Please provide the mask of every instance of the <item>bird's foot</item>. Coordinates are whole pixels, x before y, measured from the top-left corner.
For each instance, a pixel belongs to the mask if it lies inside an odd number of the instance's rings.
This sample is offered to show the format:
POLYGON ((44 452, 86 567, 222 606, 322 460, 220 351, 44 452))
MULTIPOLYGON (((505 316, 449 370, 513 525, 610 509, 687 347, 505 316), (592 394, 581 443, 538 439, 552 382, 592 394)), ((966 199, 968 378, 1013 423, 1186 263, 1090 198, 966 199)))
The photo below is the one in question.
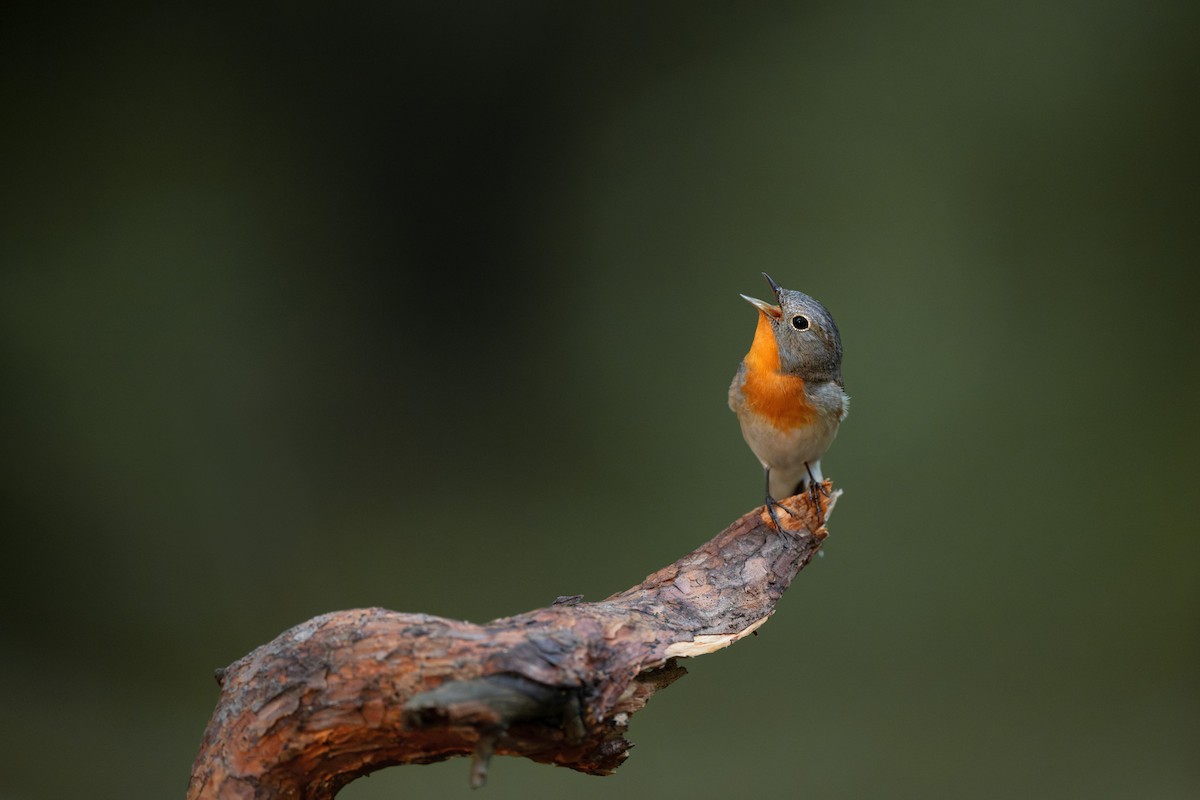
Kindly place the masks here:
POLYGON ((825 487, 823 483, 814 482, 810 482, 807 488, 810 502, 816 512, 817 524, 818 529, 824 526, 825 520, 823 509, 821 501, 821 497, 829 498, 831 496, 829 490, 825 487))
MULTIPOLYGON (((796 516, 796 512, 784 505, 773 497, 768 494, 765 499, 766 510, 772 522, 780 533, 787 533, 791 531, 783 527, 776 512, 776 508, 781 509, 791 516, 796 516)), ((785 544, 790 545, 785 539, 785 544)))
POLYGON ((810 500, 816 511, 818 529, 825 524, 823 509, 820 501, 820 497, 830 498, 831 494, 822 481, 817 479, 810 464, 805 461, 805 468, 808 474, 808 483, 807 487, 810 500))

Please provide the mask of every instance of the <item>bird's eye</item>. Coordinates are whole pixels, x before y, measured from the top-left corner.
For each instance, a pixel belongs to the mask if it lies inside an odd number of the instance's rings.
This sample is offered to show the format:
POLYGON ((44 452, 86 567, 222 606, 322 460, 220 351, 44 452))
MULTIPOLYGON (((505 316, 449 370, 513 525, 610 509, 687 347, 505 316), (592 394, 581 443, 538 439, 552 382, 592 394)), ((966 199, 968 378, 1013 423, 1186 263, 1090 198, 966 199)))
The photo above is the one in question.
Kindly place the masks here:
POLYGON ((803 331, 809 329, 810 325, 810 321, 809 318, 803 315, 797 315, 792 318, 792 326, 797 330, 803 331))

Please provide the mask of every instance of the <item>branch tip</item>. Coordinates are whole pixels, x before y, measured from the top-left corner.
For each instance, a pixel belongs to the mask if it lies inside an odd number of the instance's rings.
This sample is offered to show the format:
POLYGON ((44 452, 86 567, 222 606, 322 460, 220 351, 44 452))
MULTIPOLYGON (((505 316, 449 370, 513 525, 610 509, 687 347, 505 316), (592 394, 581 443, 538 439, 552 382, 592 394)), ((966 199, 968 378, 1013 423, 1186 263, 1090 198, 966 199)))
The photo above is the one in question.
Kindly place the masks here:
POLYGON ((491 758, 495 751, 496 744, 503 730, 497 727, 485 730, 481 732, 473 752, 471 765, 469 773, 469 785, 471 789, 480 789, 486 784, 487 774, 491 758))

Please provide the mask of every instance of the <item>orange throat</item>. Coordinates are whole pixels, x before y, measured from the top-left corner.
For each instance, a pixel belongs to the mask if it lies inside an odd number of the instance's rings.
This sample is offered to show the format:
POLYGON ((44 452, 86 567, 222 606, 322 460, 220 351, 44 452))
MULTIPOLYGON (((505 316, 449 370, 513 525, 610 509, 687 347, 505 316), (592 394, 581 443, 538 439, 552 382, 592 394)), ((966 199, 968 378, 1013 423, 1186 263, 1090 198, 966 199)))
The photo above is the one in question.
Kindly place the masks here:
POLYGON ((816 417, 816 410, 809 404, 804 391, 805 385, 803 379, 797 376, 781 374, 778 347, 771 323, 765 314, 760 311, 758 324, 752 345, 744 360, 746 371, 742 392, 750 410, 759 415, 776 428, 786 431, 812 424, 816 417))

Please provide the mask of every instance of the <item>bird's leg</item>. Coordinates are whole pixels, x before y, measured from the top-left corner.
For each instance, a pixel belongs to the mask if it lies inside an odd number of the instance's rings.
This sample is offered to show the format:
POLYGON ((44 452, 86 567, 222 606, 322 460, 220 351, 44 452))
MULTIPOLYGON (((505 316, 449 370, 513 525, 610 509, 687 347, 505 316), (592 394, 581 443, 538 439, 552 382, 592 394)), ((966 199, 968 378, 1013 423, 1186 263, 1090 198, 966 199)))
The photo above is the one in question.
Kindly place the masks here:
POLYGON ((790 515, 794 515, 793 511, 782 504, 771 495, 770 488, 770 467, 764 467, 765 483, 765 504, 769 515, 777 530, 781 532, 785 530, 781 524, 775 510, 777 508, 781 508, 790 515))
POLYGON ((808 484, 809 496, 812 503, 816 507, 818 528, 824 525, 824 516, 820 500, 821 495, 827 498, 831 495, 823 484, 817 481, 808 462, 804 462, 809 480, 808 484))

